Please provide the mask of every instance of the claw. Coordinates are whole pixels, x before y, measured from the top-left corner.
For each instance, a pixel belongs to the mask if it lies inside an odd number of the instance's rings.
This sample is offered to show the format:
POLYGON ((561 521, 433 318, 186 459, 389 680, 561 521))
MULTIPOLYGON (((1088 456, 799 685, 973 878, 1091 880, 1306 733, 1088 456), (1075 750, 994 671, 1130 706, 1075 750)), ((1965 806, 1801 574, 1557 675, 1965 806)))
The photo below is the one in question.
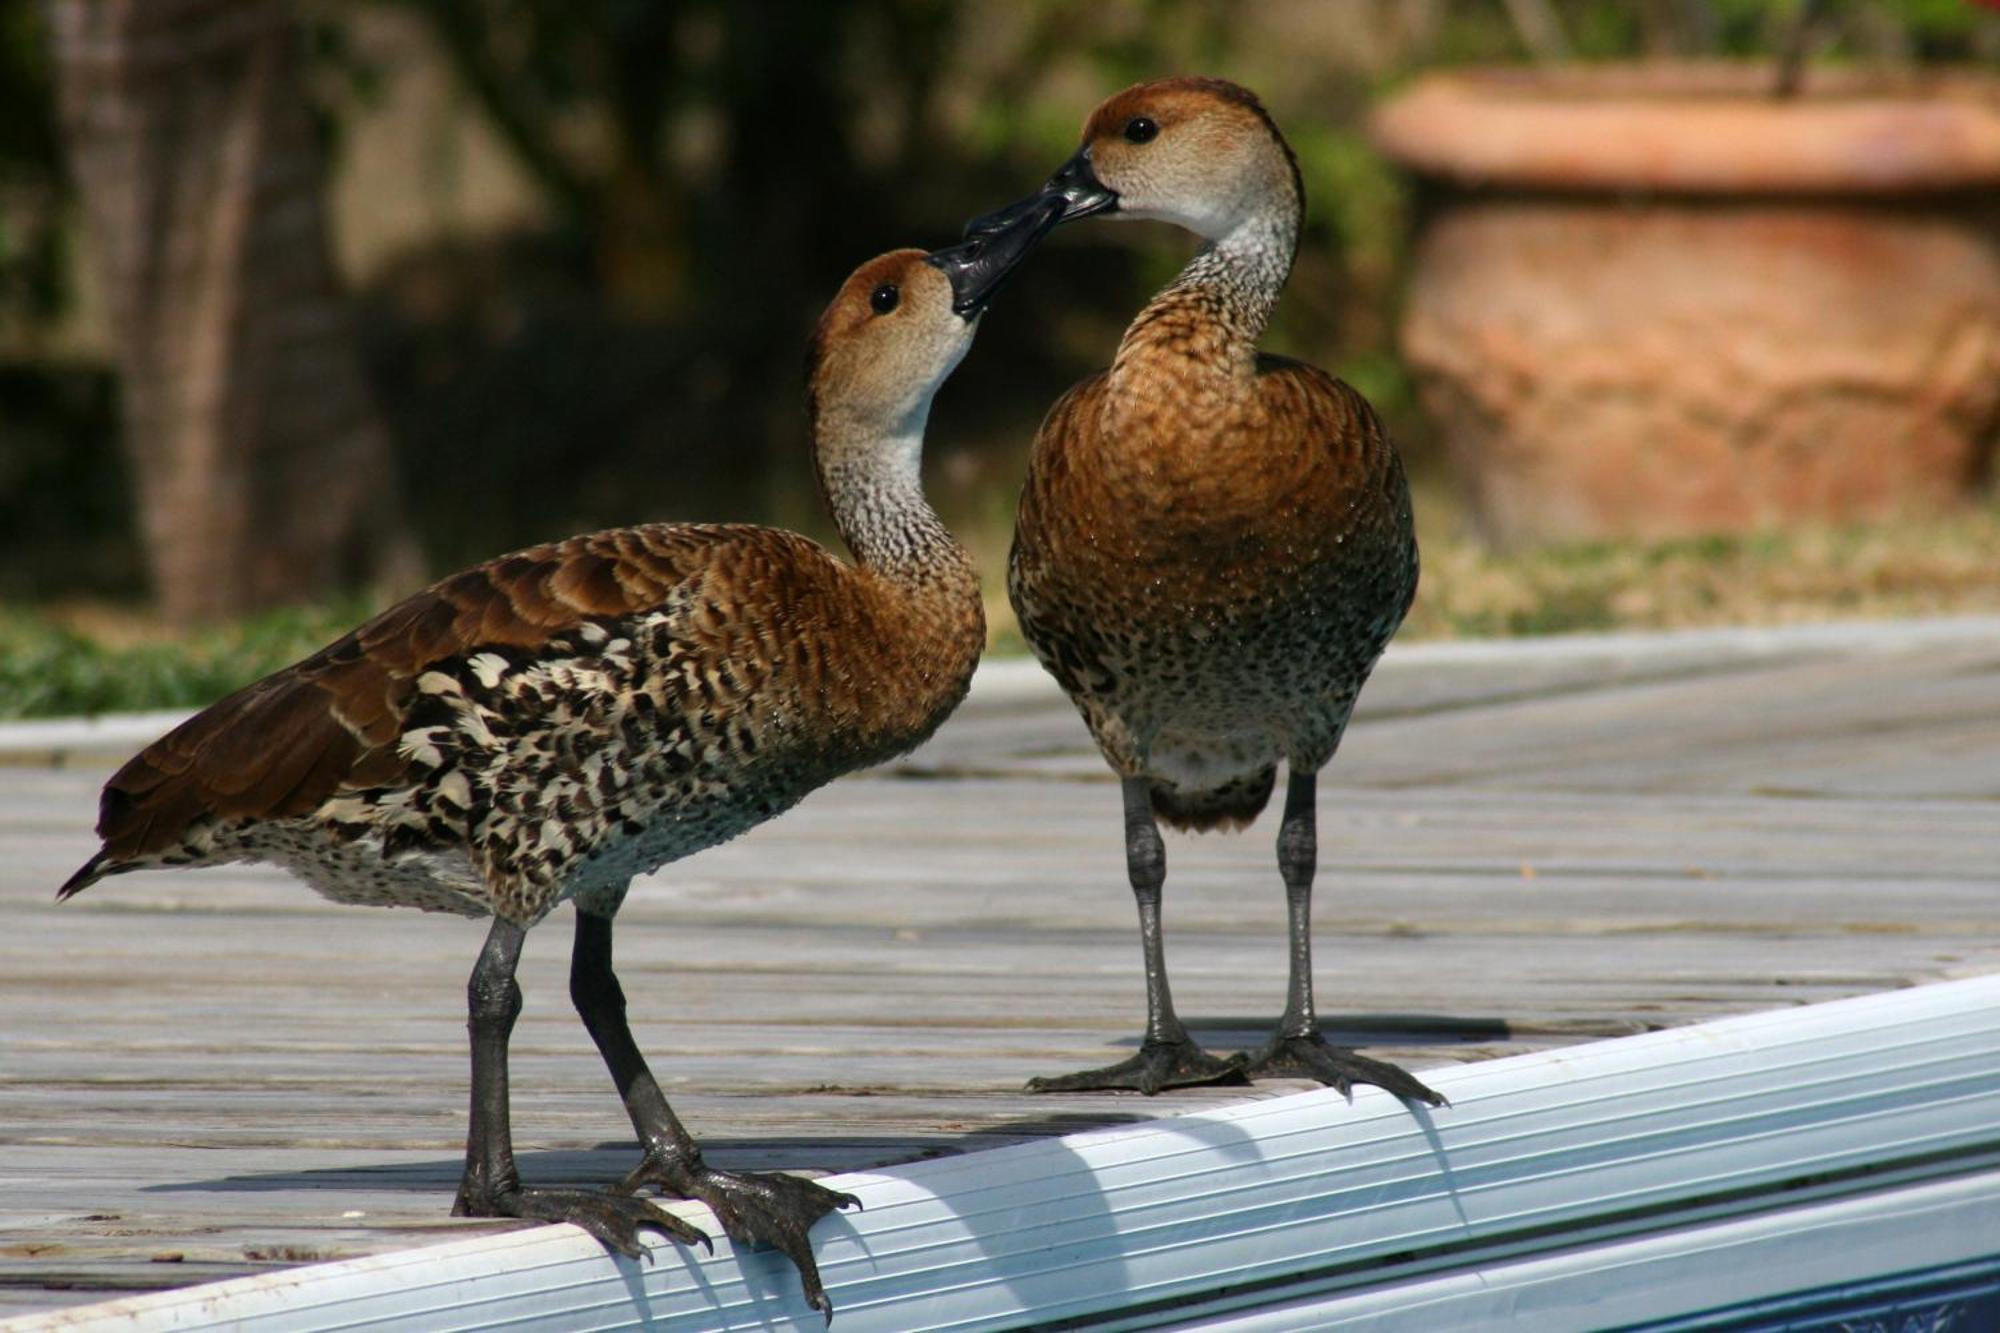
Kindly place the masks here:
POLYGON ((1360 1055, 1351 1049, 1333 1046, 1316 1031, 1307 1035, 1275 1036, 1255 1052, 1243 1052, 1231 1057, 1230 1063, 1245 1076, 1308 1077, 1349 1096, 1354 1083, 1377 1086, 1404 1100, 1420 1101, 1434 1107, 1449 1107, 1449 1100, 1395 1064, 1360 1055))
POLYGON ((744 1246, 769 1245, 790 1259, 799 1273, 805 1302, 831 1321, 832 1307, 819 1274, 807 1233, 825 1215, 850 1206, 859 1209, 862 1202, 854 1195, 830 1190, 804 1178, 776 1173, 731 1173, 650 1153, 624 1179, 617 1189, 628 1193, 650 1183, 678 1196, 707 1203, 732 1240, 744 1246))
POLYGON ((1111 1066, 1065 1075, 1030 1079, 1025 1090, 1036 1093, 1111 1090, 1134 1090, 1150 1096, 1171 1087, 1242 1083, 1248 1082, 1237 1062, 1213 1057, 1189 1039, 1177 1041, 1146 1041, 1136 1055, 1111 1066))

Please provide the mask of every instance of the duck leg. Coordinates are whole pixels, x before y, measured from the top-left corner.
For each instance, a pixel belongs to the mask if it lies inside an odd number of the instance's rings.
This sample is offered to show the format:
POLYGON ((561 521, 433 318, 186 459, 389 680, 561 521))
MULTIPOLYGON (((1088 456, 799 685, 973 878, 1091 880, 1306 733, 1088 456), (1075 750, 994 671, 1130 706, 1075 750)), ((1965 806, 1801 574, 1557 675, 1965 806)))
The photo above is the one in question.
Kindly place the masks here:
POLYGON ((705 1202, 737 1244, 771 1244, 790 1258, 799 1271, 806 1301, 830 1320, 832 1315, 807 1234, 820 1217, 847 1205, 860 1207, 860 1200, 799 1177, 778 1173, 732 1173, 707 1167, 696 1142, 673 1113, 631 1035, 626 1016, 626 1000, 612 967, 612 919, 578 910, 570 982, 572 999, 607 1065, 643 1147, 642 1160, 616 1188, 626 1196, 651 1183, 676 1196, 705 1202))
POLYGON ((1137 900, 1146 983, 1148 1017, 1144 1040, 1138 1054, 1114 1065, 1061 1076, 1031 1079, 1028 1091, 1055 1092, 1127 1089, 1153 1095, 1164 1088, 1243 1080, 1237 1064, 1208 1055, 1189 1037, 1174 1010, 1164 958, 1160 908, 1165 872, 1164 846, 1151 805, 1150 783, 1142 777, 1122 780, 1128 875, 1137 900))
POLYGON ((1316 868, 1316 774, 1295 772, 1289 775, 1286 803, 1277 845, 1278 860, 1288 899, 1290 957, 1287 1007, 1272 1037, 1258 1050, 1233 1057, 1245 1074, 1313 1078, 1346 1094, 1356 1082, 1381 1087, 1400 1097, 1443 1106, 1445 1098, 1399 1067, 1327 1043, 1319 1031, 1314 1004, 1310 930, 1311 887, 1316 868))
POLYGON ((638 1230, 647 1227, 683 1241, 708 1243, 700 1231, 645 1200, 593 1190, 523 1187, 512 1153, 507 1062, 509 1038, 523 1001, 515 975, 526 929, 496 917, 468 983, 472 1075, 470 1120, 465 1168, 453 1211, 455 1216, 516 1218, 578 1224, 610 1249, 637 1259, 643 1252, 638 1230))

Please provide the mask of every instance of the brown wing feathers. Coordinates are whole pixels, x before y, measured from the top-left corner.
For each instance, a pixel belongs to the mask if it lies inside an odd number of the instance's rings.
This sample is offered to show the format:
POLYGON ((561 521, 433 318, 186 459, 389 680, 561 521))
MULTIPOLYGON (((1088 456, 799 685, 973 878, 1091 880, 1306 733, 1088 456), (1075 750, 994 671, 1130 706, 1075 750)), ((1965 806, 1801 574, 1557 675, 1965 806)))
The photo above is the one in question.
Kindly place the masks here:
POLYGON ((657 528, 598 533, 509 555, 458 574, 396 605, 316 654, 220 700, 136 756, 105 786, 97 828, 106 848, 58 891, 65 898, 129 860, 171 850, 200 819, 286 818, 306 814, 340 789, 390 785, 407 770, 397 745, 416 676, 441 662, 495 646, 533 652, 557 633, 589 620, 630 615, 655 602, 690 573, 691 557, 706 542, 689 542, 690 530, 657 528))

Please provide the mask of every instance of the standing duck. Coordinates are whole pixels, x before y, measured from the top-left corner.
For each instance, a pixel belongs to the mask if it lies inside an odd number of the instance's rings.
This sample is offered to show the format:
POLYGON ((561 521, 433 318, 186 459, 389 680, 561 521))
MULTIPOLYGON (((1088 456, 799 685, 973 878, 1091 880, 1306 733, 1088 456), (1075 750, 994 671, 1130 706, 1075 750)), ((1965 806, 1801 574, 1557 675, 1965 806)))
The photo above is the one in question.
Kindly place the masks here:
POLYGON ((1129 325, 1110 368, 1080 382, 1055 404, 1034 441, 1010 562, 1009 594, 1027 642, 1072 700, 1122 784, 1127 865, 1139 910, 1149 1013, 1141 1051, 1119 1064, 1030 1083, 1035 1090, 1158 1089, 1263 1074, 1312 1077, 1343 1090, 1364 1082, 1437 1105, 1444 1099, 1400 1068, 1326 1043, 1316 1026, 1310 946, 1310 892, 1316 864, 1315 775, 1335 753, 1358 693, 1412 601, 1419 568, 1405 473, 1374 412, 1358 392, 1314 367, 1256 350, 1295 257, 1305 198, 1295 157, 1269 115, 1249 90, 1214 78, 1172 78, 1136 85, 1103 102, 1086 121, 1081 148, 1036 196, 970 224, 969 235, 996 233, 1061 202, 1064 221, 1096 215, 1172 221, 1206 242, 1185 269, 1129 325), (1276 854, 1289 905, 1290 973, 1285 1014, 1261 1049, 1224 1060, 1201 1050, 1175 1015, 1163 954, 1159 913, 1166 861, 1158 821, 1186 830, 1242 829, 1266 806, 1282 759, 1289 777, 1276 854))
POLYGON ((656 525, 601 532, 508 554, 431 586, 306 659, 222 700, 144 750, 106 784, 98 827, 104 846, 58 892, 65 899, 107 875, 157 867, 272 861, 334 899, 494 918, 469 982, 472 1112, 456 1215, 575 1222, 612 1249, 637 1257, 641 1227, 706 1244, 703 1233, 635 1194, 645 1185, 708 1204, 734 1240, 775 1245, 796 1263, 808 1303, 831 1316, 806 1233, 821 1216, 855 1200, 798 1177, 714 1170, 673 1113, 633 1040, 612 962, 612 922, 633 877, 747 831, 837 776, 906 751, 929 736, 965 695, 985 634, 972 562, 925 501, 918 478, 923 432, 934 393, 967 351, 986 300, 1060 209, 1053 206, 996 235, 932 254, 903 249, 869 262, 848 279, 818 324, 808 371, 815 460, 830 509, 855 564, 790 531, 742 525, 656 525), (644 1151, 616 1192, 523 1186, 512 1155, 506 1065, 509 1036, 523 1000, 514 975, 527 930, 566 899, 577 907, 570 995, 609 1069, 644 1151))

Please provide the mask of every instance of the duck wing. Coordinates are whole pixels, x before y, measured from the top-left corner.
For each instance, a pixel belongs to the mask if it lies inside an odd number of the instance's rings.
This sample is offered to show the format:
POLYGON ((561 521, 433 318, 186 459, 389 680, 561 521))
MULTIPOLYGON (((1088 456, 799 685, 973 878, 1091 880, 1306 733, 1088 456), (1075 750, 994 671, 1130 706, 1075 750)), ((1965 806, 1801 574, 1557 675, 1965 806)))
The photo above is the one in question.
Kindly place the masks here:
MULTIPOLYGON (((304 660, 230 694, 147 747, 110 778, 102 794, 98 829, 105 848, 59 891, 64 898, 126 862, 170 851, 200 822, 280 819, 305 815, 339 791, 396 784, 410 775, 411 759, 398 748, 420 675, 439 664, 492 648, 530 654, 587 622, 615 621, 653 608, 712 564, 720 548, 742 544, 818 548, 791 533, 739 526, 653 525, 600 532, 523 550, 468 569, 405 599, 304 660)), ((782 562, 796 551, 764 553, 782 562)))

